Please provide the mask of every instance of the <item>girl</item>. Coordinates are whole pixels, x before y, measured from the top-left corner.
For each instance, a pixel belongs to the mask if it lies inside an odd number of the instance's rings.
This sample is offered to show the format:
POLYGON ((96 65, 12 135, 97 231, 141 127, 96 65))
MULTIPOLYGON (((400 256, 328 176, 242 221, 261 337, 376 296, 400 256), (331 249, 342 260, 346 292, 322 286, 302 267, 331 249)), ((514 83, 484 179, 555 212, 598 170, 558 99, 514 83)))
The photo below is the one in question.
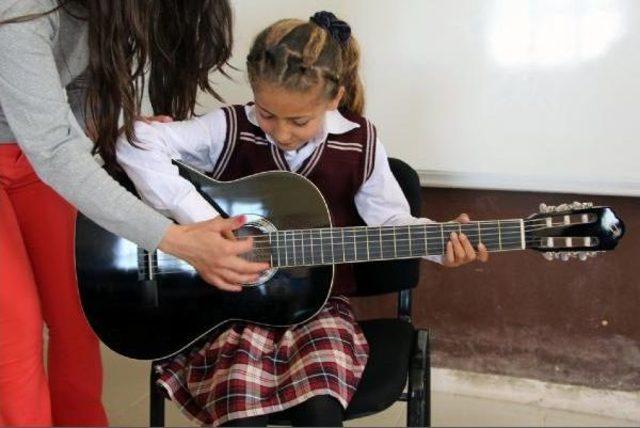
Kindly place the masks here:
POLYGON ((222 233, 234 223, 220 219, 196 225, 180 226, 146 206, 105 173, 92 155, 92 143, 83 132, 86 111, 97 139, 97 149, 110 171, 116 168, 114 149, 119 117, 123 112, 125 132, 132 136, 133 121, 140 113, 142 71, 150 65, 150 97, 155 112, 184 118, 193 110, 198 86, 215 94, 208 81, 208 73, 225 65, 231 50, 231 10, 226 0, 170 1, 153 2, 138 0, 3 0, 0 4, 0 250, 0 425, 77 426, 108 425, 101 402, 102 376, 98 342, 82 316, 75 280, 74 231, 76 208, 106 228, 150 249, 160 248, 192 263, 205 279, 214 282, 231 274, 257 272, 263 266, 242 263, 235 255, 247 249, 250 242, 225 242, 222 233), (49 327, 48 379, 42 362, 43 322, 49 327), (221 257, 230 261, 223 271, 212 264, 221 257))
MULTIPOLYGON (((328 12, 319 12, 307 22, 292 19, 276 22, 257 36, 247 58, 247 67, 255 103, 226 107, 190 121, 159 124, 138 123, 135 128, 137 148, 121 139, 117 147, 118 159, 146 201, 183 223, 205 220, 218 215, 190 183, 180 178, 170 158, 182 159, 222 180, 229 180, 266 170, 289 170, 305 176, 316 184, 326 197, 336 226, 424 223, 429 220, 410 217, 408 204, 390 171, 385 152, 376 135, 375 127, 361 115, 364 105, 363 91, 358 72, 359 50, 347 24, 328 12)), ((246 323, 236 323, 215 337, 210 337, 202 347, 178 356, 163 365, 159 383, 187 415, 203 424, 247 426, 266 425, 270 413, 287 411, 294 425, 319 426, 342 426, 342 414, 357 387, 367 360, 368 346, 345 297, 352 289, 355 281, 348 266, 339 266, 334 284, 334 293, 320 313, 305 324, 289 328, 269 328, 246 323)), ((447 247, 445 266, 457 266, 475 259, 476 253, 465 236, 453 235, 447 247)), ((238 276, 236 283, 226 283, 227 289, 240 290, 237 282, 255 280, 253 276, 238 276)), ((480 246, 479 259, 487 261, 486 247, 480 246)))

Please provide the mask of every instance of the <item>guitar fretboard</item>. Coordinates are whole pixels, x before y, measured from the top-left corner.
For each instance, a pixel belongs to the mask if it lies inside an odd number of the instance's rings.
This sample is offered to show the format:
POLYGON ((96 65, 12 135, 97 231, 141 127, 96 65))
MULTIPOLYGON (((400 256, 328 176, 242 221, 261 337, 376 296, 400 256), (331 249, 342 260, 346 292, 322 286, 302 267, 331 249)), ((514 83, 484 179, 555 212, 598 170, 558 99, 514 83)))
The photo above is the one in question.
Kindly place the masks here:
POLYGON ((358 227, 324 228, 277 231, 258 237, 254 244, 253 260, 266 261, 274 267, 288 267, 322 265, 422 257, 423 256, 444 254, 452 232, 464 233, 475 248, 481 241, 491 252, 525 249, 523 219, 472 222, 463 224, 454 222, 404 226, 358 227))

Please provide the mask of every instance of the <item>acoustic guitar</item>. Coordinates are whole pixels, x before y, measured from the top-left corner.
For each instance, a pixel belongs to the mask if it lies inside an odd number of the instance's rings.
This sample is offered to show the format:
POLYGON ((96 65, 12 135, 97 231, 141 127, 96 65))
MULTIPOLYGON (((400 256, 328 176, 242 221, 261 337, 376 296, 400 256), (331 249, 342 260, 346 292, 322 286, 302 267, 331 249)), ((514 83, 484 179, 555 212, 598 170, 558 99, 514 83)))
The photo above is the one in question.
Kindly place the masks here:
POLYGON ((588 258, 599 252, 613 250, 624 233, 624 224, 609 207, 578 203, 553 207, 541 206, 541 211, 526 218, 478 221, 463 224, 451 222, 404 226, 357 227, 332 227, 330 213, 324 198, 316 186, 303 176, 283 171, 259 173, 231 182, 219 182, 186 164, 175 161, 182 176, 191 181, 206 200, 225 216, 245 215, 248 221, 238 232, 239 236, 253 235, 254 249, 243 256, 250 260, 268 262, 270 266, 255 283, 245 284, 241 292, 224 292, 204 282, 190 264, 160 251, 149 252, 105 230, 84 216, 78 215, 76 235, 76 259, 80 296, 84 312, 92 328, 103 342, 115 352, 135 359, 161 359, 181 351, 214 329, 231 320, 240 320, 272 326, 285 326, 305 322, 322 308, 331 292, 335 264, 418 258, 423 256, 444 254, 451 232, 464 232, 475 247, 480 241, 492 252, 527 250, 541 251, 550 259, 588 258))

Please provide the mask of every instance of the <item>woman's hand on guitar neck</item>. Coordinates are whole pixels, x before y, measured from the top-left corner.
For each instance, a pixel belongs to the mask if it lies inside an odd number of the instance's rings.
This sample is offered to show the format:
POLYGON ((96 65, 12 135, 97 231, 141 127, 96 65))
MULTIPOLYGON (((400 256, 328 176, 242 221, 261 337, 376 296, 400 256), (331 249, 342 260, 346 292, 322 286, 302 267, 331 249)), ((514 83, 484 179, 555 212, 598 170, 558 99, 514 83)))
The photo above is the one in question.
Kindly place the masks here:
POLYGON ((227 219, 218 217, 212 220, 186 225, 171 225, 159 245, 159 249, 184 260, 193 266, 204 280, 222 290, 229 291, 239 291, 243 288, 240 284, 254 281, 259 277, 259 273, 269 268, 269 264, 252 262, 243 259, 238 255, 250 251, 253 246, 252 238, 236 239, 232 232, 244 224, 244 217, 235 217, 227 219))
MULTIPOLYGON (((446 252, 443 261, 443 265, 447 267, 457 267, 470 262, 477 260, 484 262, 488 261, 489 254, 484 244, 479 243, 477 252, 472 246, 467 236, 463 233, 457 234, 459 233, 452 232, 449 242, 447 243, 446 252)), ((470 220, 467 214, 460 214, 454 221, 460 223, 468 223, 470 220)))

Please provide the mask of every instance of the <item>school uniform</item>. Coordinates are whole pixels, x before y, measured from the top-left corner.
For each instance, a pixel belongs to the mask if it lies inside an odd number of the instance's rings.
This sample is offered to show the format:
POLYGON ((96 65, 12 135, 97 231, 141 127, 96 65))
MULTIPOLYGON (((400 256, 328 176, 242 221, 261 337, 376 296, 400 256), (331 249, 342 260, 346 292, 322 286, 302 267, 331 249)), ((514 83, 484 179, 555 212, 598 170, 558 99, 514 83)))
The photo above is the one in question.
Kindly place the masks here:
MULTIPOLYGON (((121 140, 117 146, 119 162, 131 177, 144 200, 183 223, 206 220, 218 215, 189 182, 180 178, 170 158, 180 159, 210 174, 212 178, 223 181, 232 180, 259 172, 278 170, 297 172, 312 181, 323 194, 330 209, 333 226, 425 224, 431 220, 411 217, 407 201, 389 168, 384 149, 378 140, 375 127, 365 118, 345 112, 327 111, 321 131, 298 150, 282 151, 258 126, 254 104, 227 106, 191 121, 162 124, 137 124, 136 131, 138 149, 121 140)), ((272 328, 246 323, 228 325, 197 347, 161 365, 160 384, 186 414, 200 423, 218 425, 233 419, 252 417, 286 410, 316 395, 329 395, 347 407, 357 387, 367 362, 368 346, 346 296, 356 291, 352 265, 337 265, 332 295, 321 311, 306 323, 288 328, 272 328)))

